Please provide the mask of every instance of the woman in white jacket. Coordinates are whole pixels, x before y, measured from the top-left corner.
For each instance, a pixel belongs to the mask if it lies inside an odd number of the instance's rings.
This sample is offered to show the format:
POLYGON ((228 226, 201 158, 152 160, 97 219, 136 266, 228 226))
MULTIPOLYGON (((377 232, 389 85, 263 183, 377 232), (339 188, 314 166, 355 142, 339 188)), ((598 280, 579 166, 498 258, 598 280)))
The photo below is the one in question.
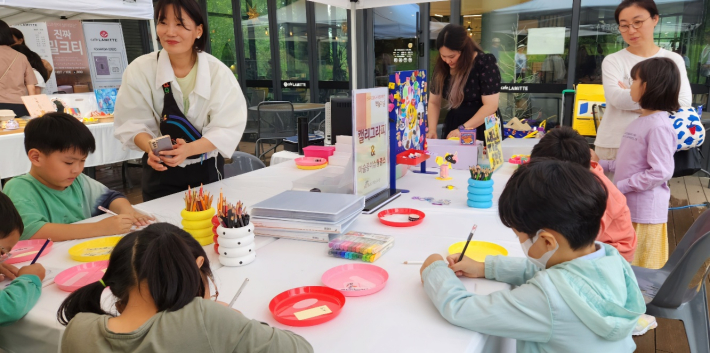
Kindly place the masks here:
POLYGON ((639 62, 654 57, 666 57, 672 59, 677 65, 681 75, 681 88, 679 96, 679 106, 690 106, 692 102, 691 90, 683 58, 677 54, 659 47, 654 43, 654 29, 659 20, 659 12, 653 0, 625 0, 616 9, 615 16, 621 34, 628 47, 605 58, 602 65, 604 90, 607 107, 601 123, 598 129, 595 145, 595 151, 600 159, 615 160, 617 151, 620 145, 622 136, 628 125, 639 116, 640 106, 631 99, 630 88, 632 80, 630 73, 632 67, 639 62))
POLYGON ((115 109, 115 135, 126 147, 144 151, 142 184, 143 200, 147 201, 194 187, 219 180, 222 176, 225 157, 229 158, 236 149, 246 125, 247 105, 239 85, 230 69, 214 57, 202 51, 207 40, 206 22, 199 6, 194 0, 160 0, 155 7, 157 34, 163 47, 162 51, 142 56, 131 63, 124 73, 122 85, 118 93, 115 109), (150 140, 162 135, 170 135, 174 149, 154 154, 150 146, 150 140))

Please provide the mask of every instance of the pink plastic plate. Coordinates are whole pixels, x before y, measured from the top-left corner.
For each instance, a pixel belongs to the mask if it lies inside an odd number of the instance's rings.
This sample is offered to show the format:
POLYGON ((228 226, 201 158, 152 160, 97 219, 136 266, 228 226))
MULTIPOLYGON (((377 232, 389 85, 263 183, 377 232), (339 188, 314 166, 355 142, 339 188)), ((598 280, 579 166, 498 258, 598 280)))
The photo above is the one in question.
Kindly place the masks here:
POLYGON ((323 274, 321 280, 325 286, 338 290, 345 296, 355 297, 369 295, 377 292, 383 289, 388 279, 388 272, 380 267, 369 264, 344 264, 330 269, 323 274))
MULTIPOLYGON (((36 255, 40 250, 46 241, 45 239, 32 239, 28 240, 24 240, 20 241, 14 246, 10 252, 13 256, 4 262, 8 264, 13 264, 33 260, 36 255)), ((51 240, 40 256, 41 257, 45 256, 51 249, 53 243, 51 240)))
POLYGON ((69 292, 72 292, 84 286, 98 281, 103 277, 108 265, 108 259, 103 261, 100 261, 85 263, 75 266, 61 272, 55 277, 54 281, 61 290, 69 292))

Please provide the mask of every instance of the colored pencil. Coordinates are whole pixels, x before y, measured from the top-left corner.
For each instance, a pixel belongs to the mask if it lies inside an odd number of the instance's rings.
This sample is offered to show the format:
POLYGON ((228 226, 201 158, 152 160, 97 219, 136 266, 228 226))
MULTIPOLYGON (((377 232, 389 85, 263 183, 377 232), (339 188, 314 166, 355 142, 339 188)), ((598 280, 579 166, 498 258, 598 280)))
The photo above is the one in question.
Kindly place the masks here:
POLYGON ((469 244, 477 228, 477 226, 478 225, 474 224, 469 235, 465 245, 457 262, 463 261, 462 260, 469 244))
POLYGON ((51 240, 51 239, 48 238, 45 242, 44 244, 31 263, 31 265, 35 264, 35 263, 41 255, 51 240))
POLYGON ((238 297, 241 293, 244 288, 249 281, 249 280, 250 279, 246 278, 240 287, 235 295, 232 299, 229 304, 230 309, 232 306, 236 301, 238 297))

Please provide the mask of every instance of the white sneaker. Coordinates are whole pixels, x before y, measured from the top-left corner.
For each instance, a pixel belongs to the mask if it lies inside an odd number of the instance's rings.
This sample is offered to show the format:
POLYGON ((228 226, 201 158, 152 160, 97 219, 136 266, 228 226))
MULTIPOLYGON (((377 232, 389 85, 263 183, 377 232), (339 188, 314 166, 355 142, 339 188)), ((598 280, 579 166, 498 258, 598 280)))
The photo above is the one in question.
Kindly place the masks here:
POLYGON ((639 318, 633 331, 632 330, 632 335, 637 336, 642 335, 651 330, 657 328, 657 323, 655 317, 646 314, 642 314, 639 318))

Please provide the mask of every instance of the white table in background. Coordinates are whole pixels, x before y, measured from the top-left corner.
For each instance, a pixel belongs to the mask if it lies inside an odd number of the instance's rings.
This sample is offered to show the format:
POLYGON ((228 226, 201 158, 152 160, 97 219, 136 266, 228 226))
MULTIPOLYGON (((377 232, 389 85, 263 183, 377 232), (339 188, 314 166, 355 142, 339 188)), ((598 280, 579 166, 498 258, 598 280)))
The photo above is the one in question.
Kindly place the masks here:
MULTIPOLYGON (((509 139, 502 141, 504 161, 507 161, 512 155, 521 154, 530 154, 532 149, 539 141, 539 139, 509 139)), ((293 152, 283 150, 272 154, 270 165, 273 165, 296 159, 299 155, 293 152)))
MULTIPOLYGON (((122 144, 114 136, 114 122, 86 125, 94 136, 96 143, 96 151, 88 156, 84 167, 91 167, 109 164, 142 157, 143 152, 131 150, 124 150, 122 144)), ((0 179, 8 178, 20 175, 28 172, 31 165, 26 155, 24 144, 25 133, 15 133, 17 134, 0 135, 0 175, 0 179)))
MULTIPOLYGON (((290 327, 276 323, 268 310, 268 302, 278 293, 296 287, 321 284, 320 277, 329 267, 356 262, 327 256, 327 244, 257 237, 257 260, 248 266, 233 268, 221 267, 211 244, 205 248, 214 270, 221 300, 231 299, 246 276, 250 282, 235 306, 248 316, 303 335, 320 352, 386 352, 397 351, 420 352, 442 351, 455 352, 514 352, 515 341, 481 334, 451 325, 440 316, 423 291, 419 277, 419 265, 402 265, 404 260, 423 260, 432 253, 446 254, 449 245, 466 239, 473 223, 479 224, 475 239, 494 241, 507 249, 510 256, 524 256, 514 234, 499 222, 495 206, 484 211, 465 207, 467 171, 452 170, 453 181, 436 181, 435 176, 410 173, 398 181, 399 186, 412 189, 412 193, 402 196, 387 207, 413 207, 426 212, 426 218, 421 225, 410 228, 393 228, 382 225, 374 215, 362 215, 349 230, 392 235, 396 237, 395 246, 375 263, 389 272, 390 278, 382 292, 362 298, 348 298, 340 316, 329 323, 312 327, 290 327), (415 194, 452 199, 449 206, 437 206, 410 198, 415 194), (457 185, 457 190, 441 188, 447 184, 457 185)), ((57 352, 64 328, 56 321, 56 311, 68 294, 51 284, 44 288, 38 303, 23 319, 12 325, 0 328, 0 348, 10 352, 57 352)), ((205 190, 217 195, 221 188, 230 201, 242 200, 249 206, 291 188, 291 182, 315 172, 297 169, 292 161, 206 185, 205 190)), ((175 224, 180 222, 179 212, 183 207, 182 192, 138 205, 139 209, 156 215, 160 220, 175 224)), ((57 243, 40 262, 47 267, 64 269, 80 264, 69 259, 68 248, 85 240, 57 243)), ((485 279, 463 279, 468 289, 480 294, 487 294, 510 286, 485 279)), ((506 164, 494 175, 496 199, 515 166, 506 164)), ((87 221, 98 221, 99 217, 87 221)))

